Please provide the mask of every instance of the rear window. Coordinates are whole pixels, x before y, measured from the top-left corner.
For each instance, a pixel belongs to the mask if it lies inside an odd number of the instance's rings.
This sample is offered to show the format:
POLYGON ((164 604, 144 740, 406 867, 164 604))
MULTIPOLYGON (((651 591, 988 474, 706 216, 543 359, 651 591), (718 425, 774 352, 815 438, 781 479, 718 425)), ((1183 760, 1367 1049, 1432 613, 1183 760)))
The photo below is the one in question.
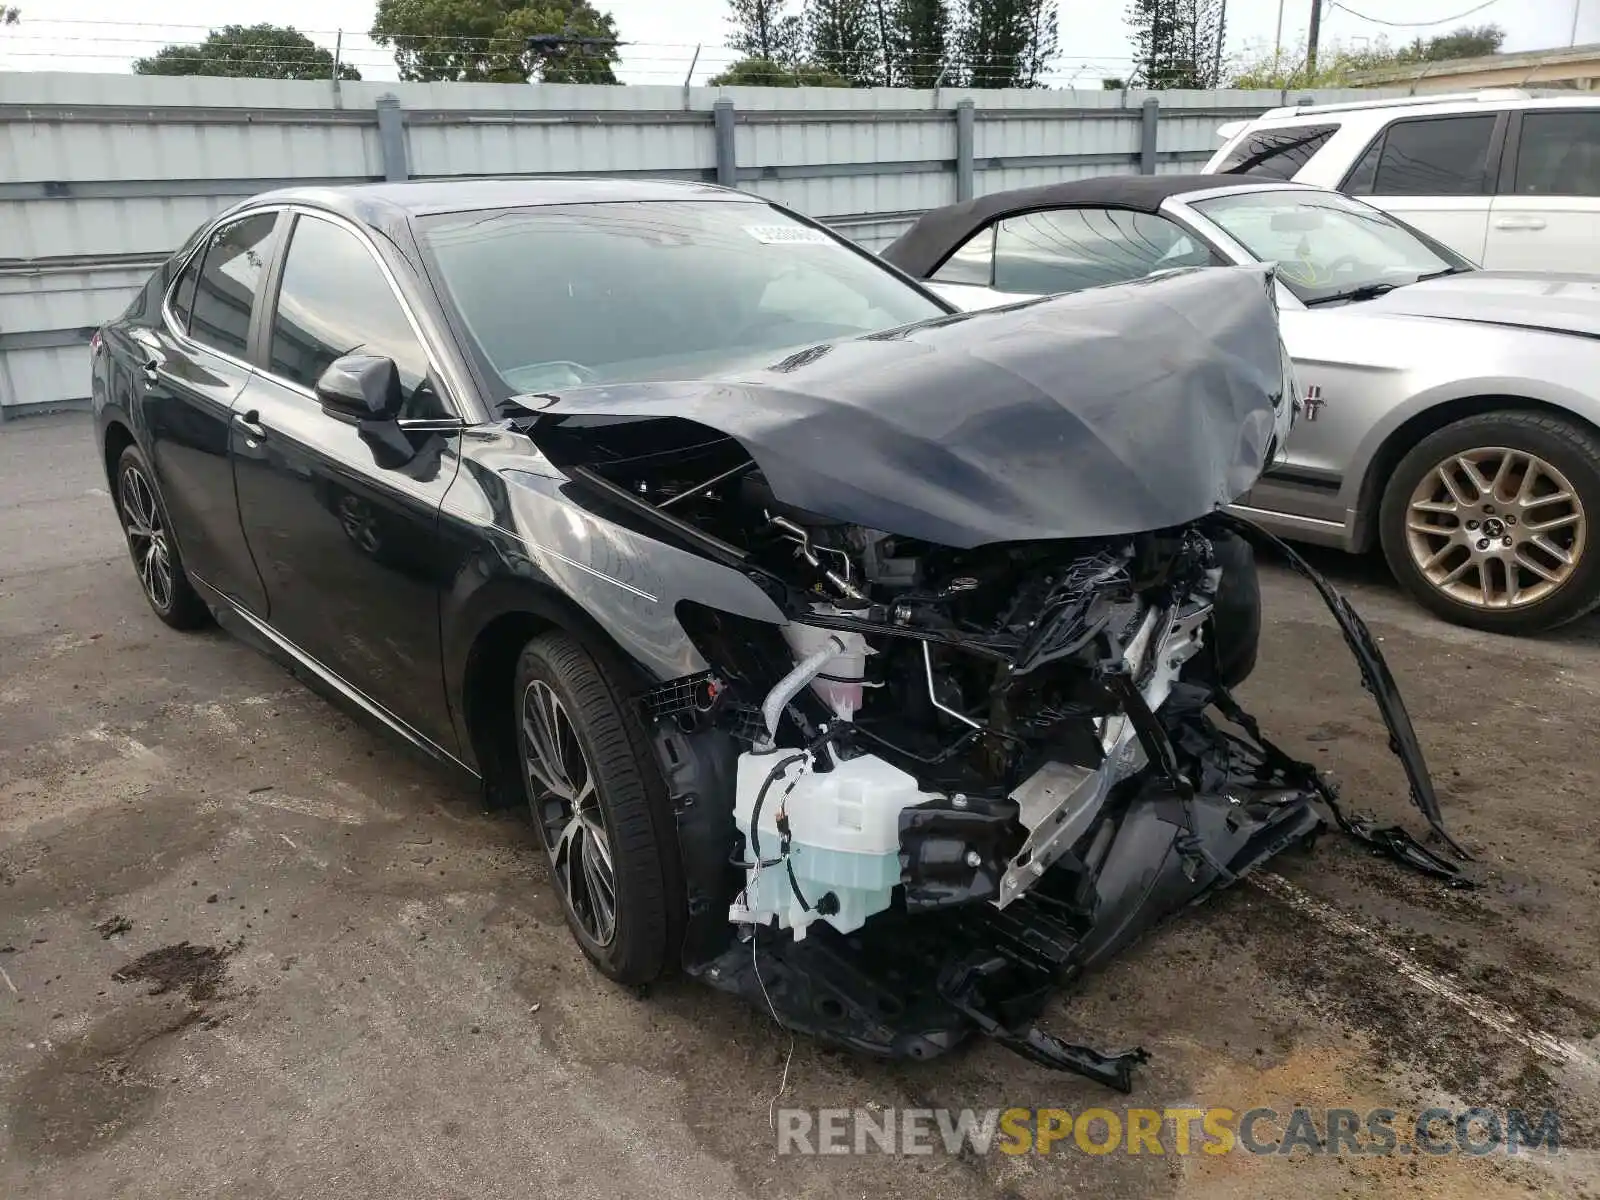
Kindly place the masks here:
POLYGON ((1346 192, 1382 196, 1431 196, 1480 195, 1486 191, 1489 152, 1497 117, 1491 114, 1396 121, 1367 152, 1345 185, 1346 192))
POLYGON ((1289 128, 1267 129, 1248 134, 1231 150, 1218 169, 1220 174, 1262 174, 1285 180, 1292 180, 1299 171, 1339 128, 1337 124, 1299 125, 1289 128))
POLYGON ((188 332, 192 339, 241 359, 245 356, 253 308, 263 285, 266 269, 271 259, 278 212, 256 213, 215 230, 206 249, 194 294, 188 332))
POLYGON ((476 351, 513 395, 587 384, 694 378, 736 367, 769 364, 793 350, 834 338, 867 334, 943 315, 946 309, 870 257, 823 231, 760 203, 709 201, 599 203, 457 213, 424 220, 422 230, 435 270, 476 351))

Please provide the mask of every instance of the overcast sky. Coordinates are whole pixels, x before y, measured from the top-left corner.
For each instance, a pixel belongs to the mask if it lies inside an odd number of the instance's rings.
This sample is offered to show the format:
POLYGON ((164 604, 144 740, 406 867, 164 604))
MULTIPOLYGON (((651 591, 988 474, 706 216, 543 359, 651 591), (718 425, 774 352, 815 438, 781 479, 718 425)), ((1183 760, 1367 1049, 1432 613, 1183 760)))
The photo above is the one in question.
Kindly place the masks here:
MULTIPOLYGON (((122 0, 9 0, 22 8, 22 25, 0 30, 0 69, 126 71, 131 59, 173 41, 199 41, 209 26, 194 24, 202 13, 211 24, 270 22, 295 26, 331 49, 338 29, 345 29, 344 54, 369 79, 395 79, 392 57, 365 37, 373 12, 372 0, 210 0, 202 6, 191 0, 145 0, 134 8, 122 0)), ((1494 0, 1469 14, 1479 0, 1348 0, 1348 9, 1384 19, 1381 25, 1344 9, 1345 0, 1326 0, 1323 40, 1359 44, 1387 34, 1393 42, 1446 31, 1461 23, 1497 22, 1508 31, 1507 51, 1564 46, 1572 39, 1575 13, 1577 43, 1600 43, 1600 0, 1494 0)), ((694 81, 700 83, 735 57, 722 46, 728 35, 727 0, 599 0, 615 17, 625 46, 622 79, 636 83, 682 83, 698 43, 704 43, 694 81)), ((1126 0, 1059 0, 1061 50, 1050 83, 1095 87, 1100 76, 1127 74, 1131 52, 1124 16, 1126 0)), ((1270 48, 1281 7, 1285 47, 1303 41, 1311 0, 1228 0, 1228 51, 1231 56, 1262 45, 1270 48)))

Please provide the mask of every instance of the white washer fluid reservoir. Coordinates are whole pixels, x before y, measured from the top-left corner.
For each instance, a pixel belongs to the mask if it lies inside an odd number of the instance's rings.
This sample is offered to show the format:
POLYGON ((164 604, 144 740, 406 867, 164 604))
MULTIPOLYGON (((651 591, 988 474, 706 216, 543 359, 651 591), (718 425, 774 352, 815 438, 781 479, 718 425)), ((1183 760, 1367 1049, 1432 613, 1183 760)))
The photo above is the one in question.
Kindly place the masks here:
POLYGON ((767 924, 775 917, 781 927, 792 927, 800 939, 811 921, 821 918, 843 933, 858 929, 869 916, 886 909, 901 878, 899 816, 902 809, 937 797, 920 789, 913 777, 872 754, 834 763, 830 771, 810 769, 803 759, 790 763, 768 789, 759 816, 758 838, 751 838, 751 818, 761 788, 776 765, 801 752, 781 748, 768 753, 742 753, 737 766, 735 820, 746 841, 746 861, 756 862, 756 843, 763 862, 779 859, 782 839, 777 823, 780 808, 786 809, 790 828, 789 862, 750 869, 743 906, 735 905, 730 918, 767 924), (789 867, 809 908, 803 907, 790 881, 789 867))

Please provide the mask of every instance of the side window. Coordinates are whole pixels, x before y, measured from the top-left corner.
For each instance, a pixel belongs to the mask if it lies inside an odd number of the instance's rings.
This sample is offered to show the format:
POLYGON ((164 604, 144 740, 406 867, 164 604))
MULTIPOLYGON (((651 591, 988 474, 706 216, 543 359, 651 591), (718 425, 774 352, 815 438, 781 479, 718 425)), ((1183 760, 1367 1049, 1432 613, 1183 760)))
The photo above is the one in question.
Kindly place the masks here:
POLYGON ((994 277, 994 249, 996 237, 995 227, 991 225, 971 237, 948 258, 930 278, 936 281, 955 284, 972 284, 986 287, 992 286, 994 277))
POLYGON ((1342 187, 1343 192, 1352 195, 1369 195, 1373 194, 1378 164, 1384 142, 1384 136, 1381 132, 1370 144, 1347 177, 1342 187))
POLYGON ((1285 129, 1263 130, 1246 136, 1228 155, 1219 168, 1219 173, 1234 174, 1252 173, 1263 174, 1285 180, 1292 180, 1298 172, 1338 130, 1338 124, 1296 126, 1285 129))
POLYGON ((173 294, 170 307, 179 329, 187 334, 203 254, 197 254, 190 258, 183 270, 173 294))
POLYGON ((1377 166, 1372 194, 1383 196, 1429 196, 1478 195, 1484 193, 1490 143, 1497 118, 1493 114, 1395 122, 1388 130, 1377 166))
POLYGON ((1048 211, 1005 219, 998 226, 995 245, 995 289, 1004 292, 1037 295, 1075 291, 1094 286, 1130 281, 1163 269, 1210 265, 1219 261, 1209 249, 1162 216, 1122 210, 1081 208, 1048 211))
POLYGON ((1527 112, 1523 114, 1513 190, 1518 195, 1600 196, 1600 110, 1575 110, 1564 112, 1527 112))
POLYGON ((240 358, 245 357, 253 305, 261 290, 266 270, 273 255, 277 211, 256 214, 221 227, 210 237, 195 286, 188 335, 206 345, 240 358))
POLYGON ((269 371, 310 390, 331 363, 343 355, 358 352, 390 357, 397 365, 407 401, 401 416, 413 418, 447 416, 429 380, 427 358, 390 284, 369 249, 354 234, 329 221, 303 215, 295 219, 270 330, 269 371))

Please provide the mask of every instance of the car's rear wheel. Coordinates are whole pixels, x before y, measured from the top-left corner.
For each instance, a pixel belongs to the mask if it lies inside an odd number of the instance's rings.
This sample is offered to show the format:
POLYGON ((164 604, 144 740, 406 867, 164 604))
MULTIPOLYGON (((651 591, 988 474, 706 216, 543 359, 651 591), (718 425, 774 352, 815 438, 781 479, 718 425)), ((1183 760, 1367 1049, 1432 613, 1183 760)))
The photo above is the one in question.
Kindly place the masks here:
POLYGON ((210 623, 210 611, 190 583, 152 472, 137 446, 127 446, 117 463, 115 504, 144 597, 159 618, 174 629, 193 630, 210 623))
POLYGON ((1452 622, 1494 632, 1525 635, 1554 627, 1589 613, 1600 601, 1600 546, 1594 546, 1588 521, 1600 515, 1600 438, 1572 421, 1532 412, 1509 411, 1476 415, 1451 424, 1425 438, 1400 461, 1382 496, 1379 531, 1386 558, 1400 582, 1425 606, 1452 622))
POLYGON ((528 802, 550 860, 551 881, 560 895, 569 927, 584 952, 607 976, 626 984, 644 984, 676 966, 685 916, 674 821, 663 780, 640 721, 614 674, 568 635, 554 631, 530 640, 519 658, 515 688, 519 752, 528 802))

